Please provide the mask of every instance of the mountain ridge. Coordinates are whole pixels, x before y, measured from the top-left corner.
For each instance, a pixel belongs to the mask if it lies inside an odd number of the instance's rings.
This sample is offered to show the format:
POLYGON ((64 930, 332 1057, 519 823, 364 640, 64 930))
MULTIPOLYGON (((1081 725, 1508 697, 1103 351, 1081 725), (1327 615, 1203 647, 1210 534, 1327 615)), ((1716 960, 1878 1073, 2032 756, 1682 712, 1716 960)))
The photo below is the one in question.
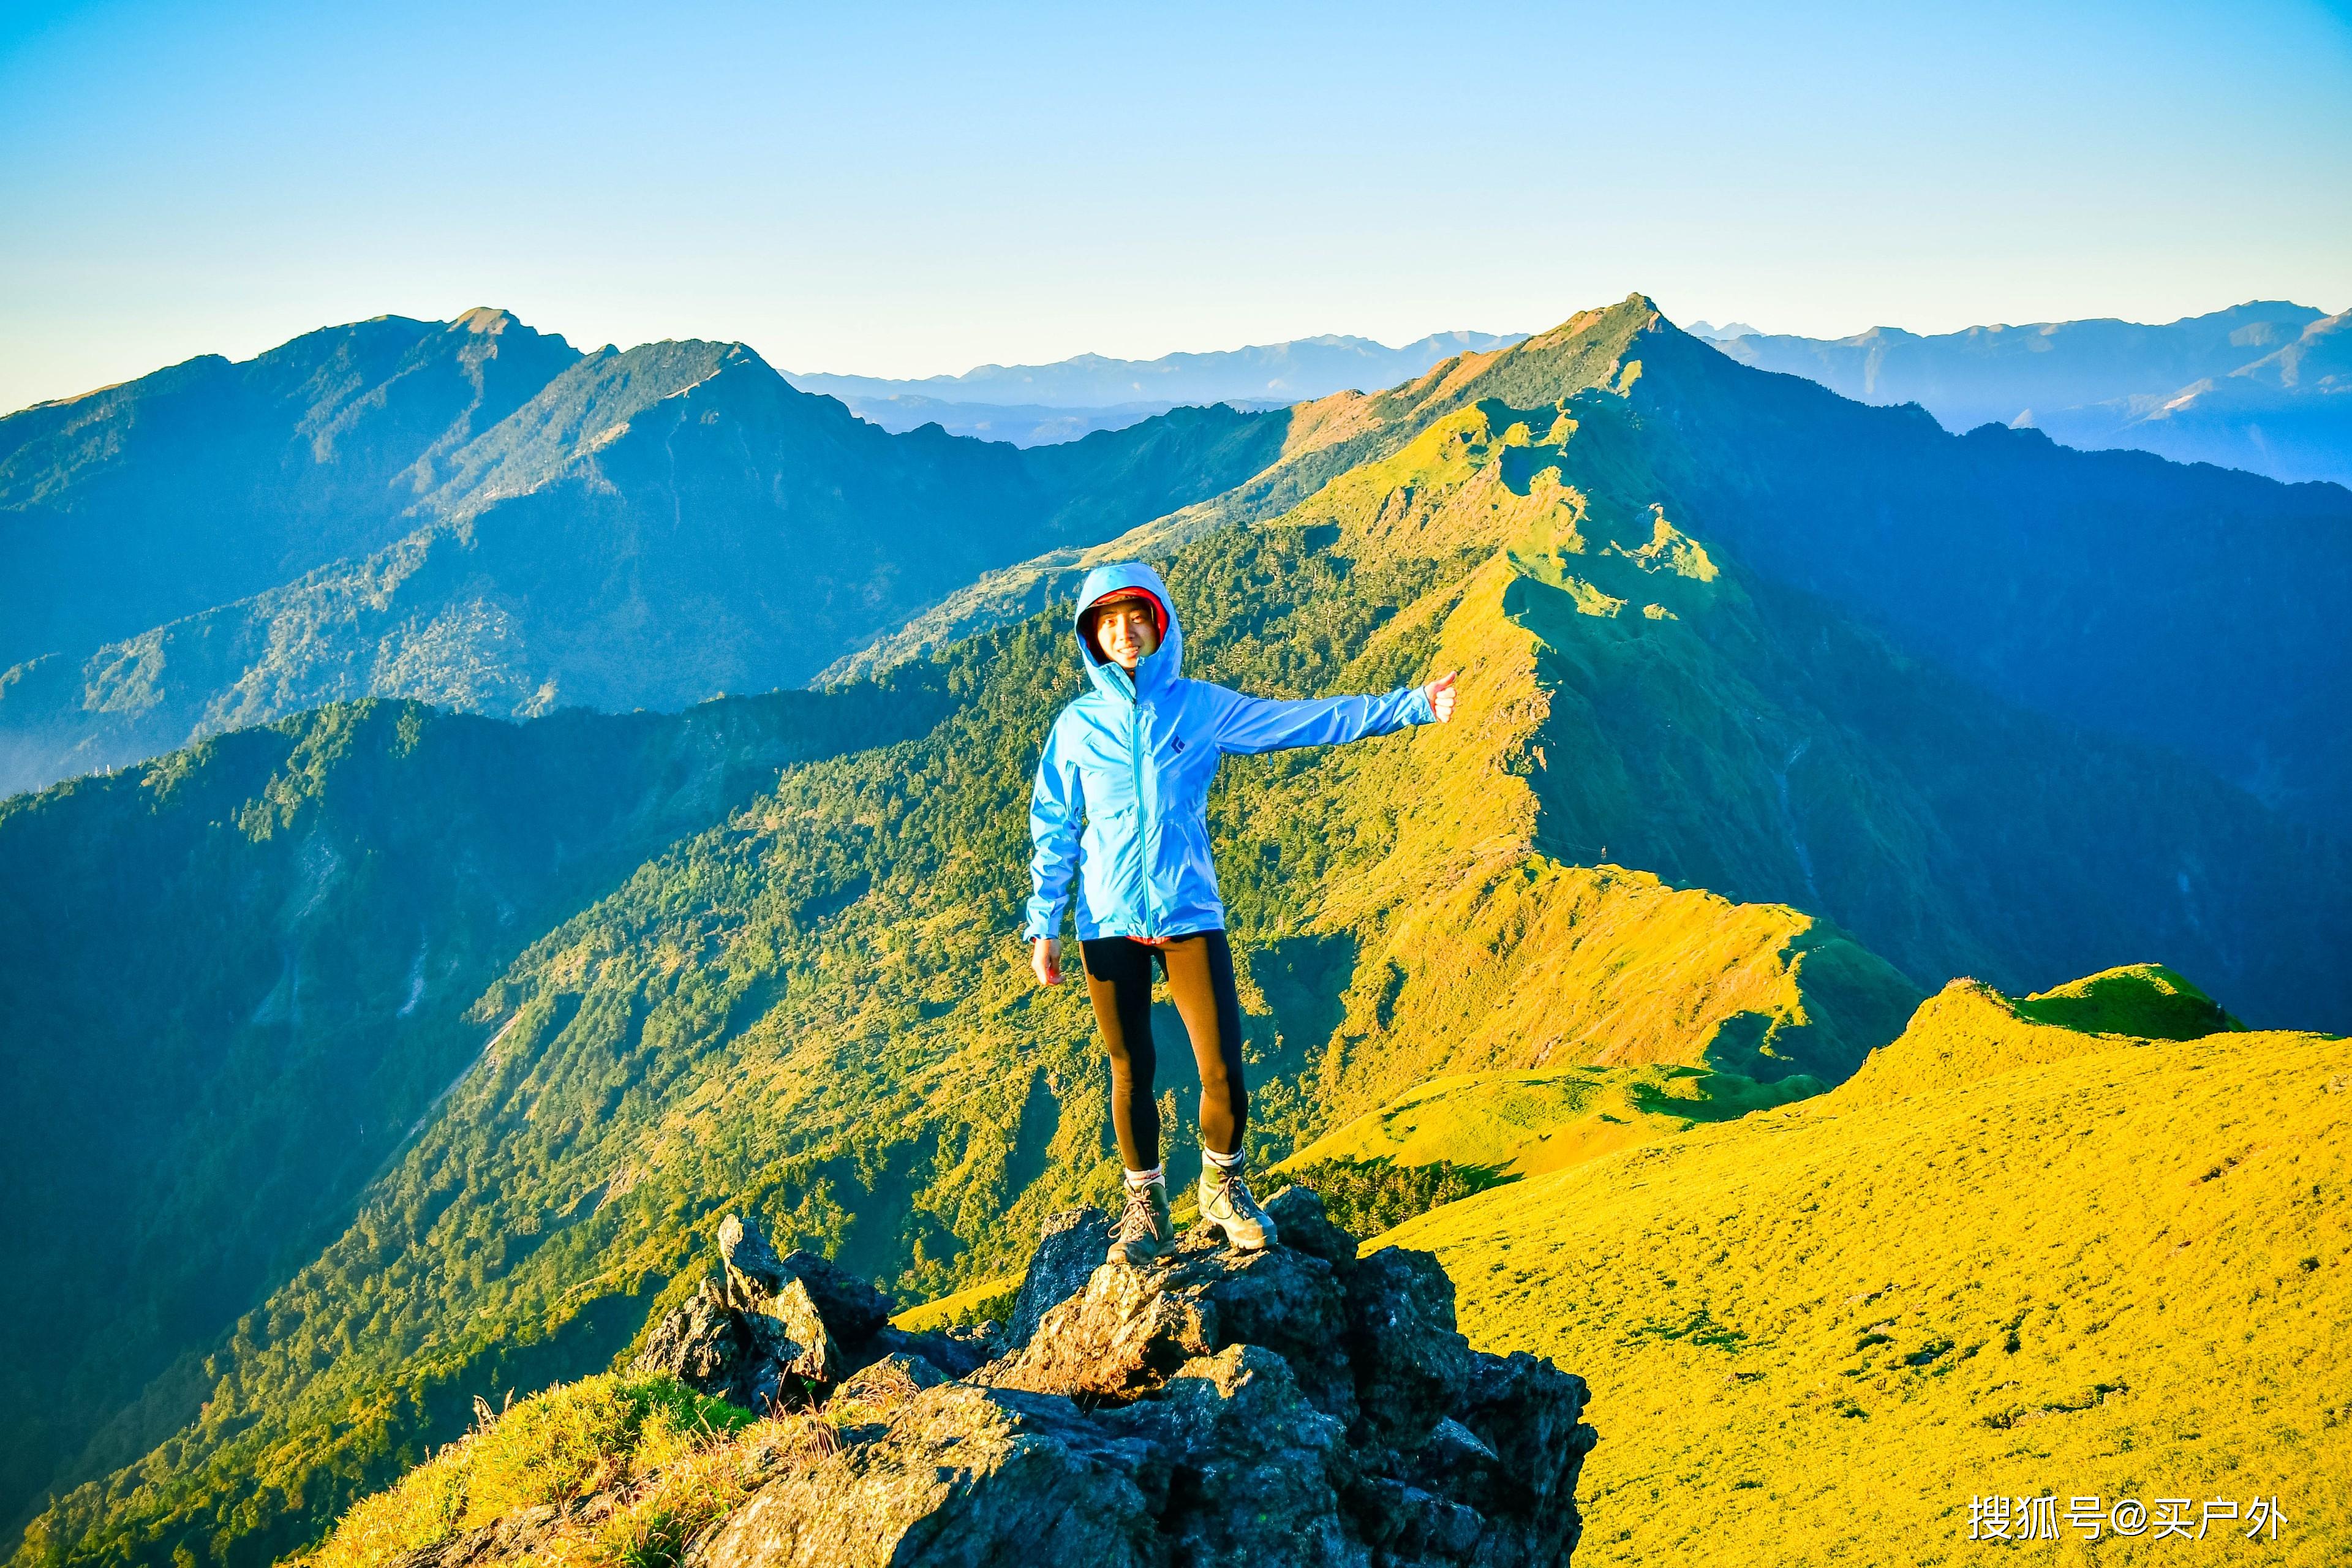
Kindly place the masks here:
MULTIPOLYGON (((921 430, 896 437, 857 419, 833 399, 796 391, 746 346, 687 341, 575 355, 496 424, 460 447, 407 463, 412 494, 380 547, 84 654, 51 654, 0 673, 0 788, 15 789, 152 755, 220 730, 364 695, 425 699, 478 711, 529 716, 567 703, 677 709, 720 691, 792 687, 926 595, 1085 528, 1154 515, 1222 489, 1262 466, 1286 440, 1286 416, 1188 409, 1072 443, 1028 451, 921 430)), ((20 513, 11 532, 21 540, 58 520, 20 513)))
MULTIPOLYGON (((2272 805, 2340 838, 2352 829, 2352 746, 2325 715, 2352 700, 2352 647, 2329 630, 2333 605, 2352 599, 2352 491, 2171 463, 2137 452, 2075 452, 2033 432, 1945 432, 1926 412, 1857 404, 1806 378, 1735 367, 1635 295, 1615 308, 1648 321, 1592 364, 1643 362, 1622 391, 1639 420, 1596 426, 1592 438, 1626 442, 1627 458, 1657 465, 1669 513, 1737 546, 1752 568, 1859 616, 1912 656, 1931 658, 2063 721, 2180 750, 2272 805), (2063 571, 2021 565, 2063 552, 2063 571)), ((1249 481, 1276 503, 1296 500, 1347 467, 1394 450, 1429 413, 1487 396, 1518 406, 1540 403, 1547 349, 1575 341, 1579 318, 1498 355, 1467 354, 1375 398, 1345 394, 1301 408, 1335 435, 1249 481)), ((819 681, 888 667, 951 637, 1030 613, 1098 561, 1172 546, 1223 526, 1238 513, 1229 500, 1157 521, 1101 544, 1064 550, 984 574, 824 671, 819 681)))
POLYGON ((501 311, 476 309, 451 324, 384 317, 309 333, 242 363, 206 355, 127 383, 0 417, 0 668, 61 649, 79 649, 268 587, 346 554, 388 544, 397 519, 429 485, 437 458, 505 416, 579 356, 561 337, 535 332, 501 311), (59 591, 99 572, 107 583, 102 598, 59 591))

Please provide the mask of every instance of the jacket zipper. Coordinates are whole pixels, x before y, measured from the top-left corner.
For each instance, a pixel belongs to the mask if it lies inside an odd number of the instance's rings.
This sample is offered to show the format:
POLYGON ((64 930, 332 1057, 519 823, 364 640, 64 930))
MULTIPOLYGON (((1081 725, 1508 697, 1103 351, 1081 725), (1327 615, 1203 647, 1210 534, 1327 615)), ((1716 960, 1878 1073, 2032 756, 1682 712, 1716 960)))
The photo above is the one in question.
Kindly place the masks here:
POLYGON ((1130 701, 1130 769, 1137 806, 1135 840, 1139 888, 1146 938, 1155 934, 1151 928, 1156 924, 1152 910, 1152 896, 1149 875, 1149 861, 1144 847, 1146 817, 1143 807, 1143 776, 1140 763, 1141 738, 1139 689, 1139 678, 1130 673, 1130 682, 1134 689, 1130 701))

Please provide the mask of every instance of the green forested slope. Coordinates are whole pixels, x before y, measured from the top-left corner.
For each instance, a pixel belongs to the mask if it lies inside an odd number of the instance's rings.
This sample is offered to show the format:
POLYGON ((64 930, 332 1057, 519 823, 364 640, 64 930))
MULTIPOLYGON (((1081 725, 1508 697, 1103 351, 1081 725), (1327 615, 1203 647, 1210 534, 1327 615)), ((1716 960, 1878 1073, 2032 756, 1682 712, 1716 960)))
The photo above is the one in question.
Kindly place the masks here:
POLYGON ((180 1422, 203 1383, 191 1357, 342 1226, 354 1193, 390 1160, 487 1037, 461 1016, 480 988, 546 927, 601 893, 647 854, 757 793, 790 761, 922 728, 941 701, 913 670, 896 689, 730 700, 670 717, 562 714, 521 728, 399 703, 362 702, 224 737, 152 765, 0 804, 0 1006, 7 1047, 0 1053, 0 1188, 10 1195, 0 1275, 0 1515, 12 1515, 160 1374, 151 1408, 124 1415, 83 1463, 105 1469, 137 1456, 180 1422))
MULTIPOLYGON (((1463 704, 1453 722, 1342 749, 1234 761, 1212 805, 1257 1077, 1253 1150, 1272 1157, 1439 1074, 1665 1063, 1836 1081, 1901 1028, 1926 984, 1964 968, 2042 979, 2147 956, 2234 966, 2233 1004, 2342 1016, 2347 981, 2328 961, 2350 933, 2342 850, 2160 751, 2087 739, 1906 658, 1685 527, 1642 452, 1626 352, 1650 318, 1642 310, 1590 317, 1549 345, 1563 373, 1547 387, 1529 362, 1467 400, 1433 381, 1418 429, 1358 436, 1372 453, 1275 520, 1215 531, 1164 558, 1200 675, 1269 694, 1379 689, 1458 666, 1463 704), (2177 890, 2184 854, 2203 868, 2193 905, 2177 890)), ((427 1004, 494 1044, 360 1203, 349 1226, 211 1352, 178 1436, 110 1479, 58 1500, 17 1560, 259 1562, 307 1541, 342 1502, 463 1426, 468 1397, 603 1365, 688 1268, 710 1215, 731 1205, 917 1298, 1001 1271, 1045 1210, 1111 1187, 1102 1078, 1082 991, 1034 987, 1014 936, 1025 879, 1024 801, 1038 736, 1078 679, 1064 605, 905 668, 953 704, 927 735, 790 769, 776 788, 654 859, 541 937, 478 994, 427 1004)), ((1170 1111, 1189 1091, 1171 1049, 1170 1111)))

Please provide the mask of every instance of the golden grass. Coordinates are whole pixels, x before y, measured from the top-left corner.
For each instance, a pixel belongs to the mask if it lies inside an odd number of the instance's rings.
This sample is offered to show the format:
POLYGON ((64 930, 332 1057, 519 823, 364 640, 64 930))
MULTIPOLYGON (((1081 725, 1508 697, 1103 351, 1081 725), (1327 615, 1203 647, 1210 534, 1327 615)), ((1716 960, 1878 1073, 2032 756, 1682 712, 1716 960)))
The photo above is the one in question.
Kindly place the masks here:
POLYGON ((2033 1550, 2058 1563, 2219 1560, 2342 1564, 2352 1545, 2352 1041, 2305 1035, 2235 1033, 2170 1044, 2073 1032, 2073 1054, 2013 1065, 1985 1056, 1916 1093, 1893 1092, 1906 1063, 1952 1067, 1952 1017, 1986 1033, 1984 988, 1957 982, 1849 1085, 1828 1095, 1621 1152, 1433 1211, 1378 1240, 1435 1251, 1459 1286, 1464 1330, 1481 1349, 1536 1351, 1590 1380, 1601 1441, 1585 1468, 1583 1568, 1598 1563, 1945 1563, 1999 1549, 1967 1540, 1973 1495, 2160 1499, 2278 1499, 2287 1522, 2275 1542, 2104 1538, 2088 1549, 2076 1530, 2033 1550))
POLYGON ((1584 1067, 1547 1071, 1455 1074, 1438 1078, 1326 1134, 1268 1172, 1333 1159, 1416 1165, 1436 1163, 1479 1167, 1521 1176, 1541 1174, 1622 1149, 1822 1092, 1819 1081, 1801 1075, 1769 1084, 1701 1068, 1654 1064, 1627 1068, 1584 1067))
POLYGON ((800 1415, 757 1422, 720 1402, 700 1397, 666 1375, 607 1373, 552 1387, 493 1417, 416 1467, 393 1487, 357 1502, 301 1568, 377 1568, 471 1531, 530 1525, 530 1553, 581 1568, 661 1568, 677 1562, 691 1535, 742 1501, 773 1455, 822 1446, 821 1417, 800 1415))
POLYGON ((904 1310, 890 1320, 893 1326, 908 1332, 924 1332, 968 1324, 990 1319, 1002 1321, 1009 1316, 1012 1301, 1023 1283, 1023 1274, 1012 1273, 984 1280, 957 1292, 904 1310))

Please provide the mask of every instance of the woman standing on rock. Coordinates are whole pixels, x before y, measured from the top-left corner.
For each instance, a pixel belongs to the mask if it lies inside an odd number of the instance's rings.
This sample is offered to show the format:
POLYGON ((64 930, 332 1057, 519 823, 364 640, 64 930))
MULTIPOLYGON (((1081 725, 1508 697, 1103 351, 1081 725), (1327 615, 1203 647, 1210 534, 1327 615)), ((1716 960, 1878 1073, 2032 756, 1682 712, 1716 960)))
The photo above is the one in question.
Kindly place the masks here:
POLYGON ((1049 731, 1037 771, 1031 808, 1033 889, 1024 928, 1040 983, 1060 983, 1060 923, 1076 874, 1077 933, 1090 997, 1111 1064, 1111 1112, 1126 1175, 1127 1203, 1108 1260, 1141 1265, 1173 1247, 1153 1082, 1156 1063, 1150 1028, 1151 964, 1156 958, 1190 1037, 1201 1076, 1202 1216, 1234 1247, 1255 1250, 1275 1241, 1275 1226, 1242 1179, 1245 1110, 1240 1010, 1205 823, 1205 799, 1222 754, 1342 742, 1451 717, 1453 674, 1383 694, 1294 700, 1258 699, 1181 676, 1182 635, 1165 585, 1149 564, 1124 563, 1095 568, 1082 584, 1075 628, 1091 689, 1065 707, 1049 731))

